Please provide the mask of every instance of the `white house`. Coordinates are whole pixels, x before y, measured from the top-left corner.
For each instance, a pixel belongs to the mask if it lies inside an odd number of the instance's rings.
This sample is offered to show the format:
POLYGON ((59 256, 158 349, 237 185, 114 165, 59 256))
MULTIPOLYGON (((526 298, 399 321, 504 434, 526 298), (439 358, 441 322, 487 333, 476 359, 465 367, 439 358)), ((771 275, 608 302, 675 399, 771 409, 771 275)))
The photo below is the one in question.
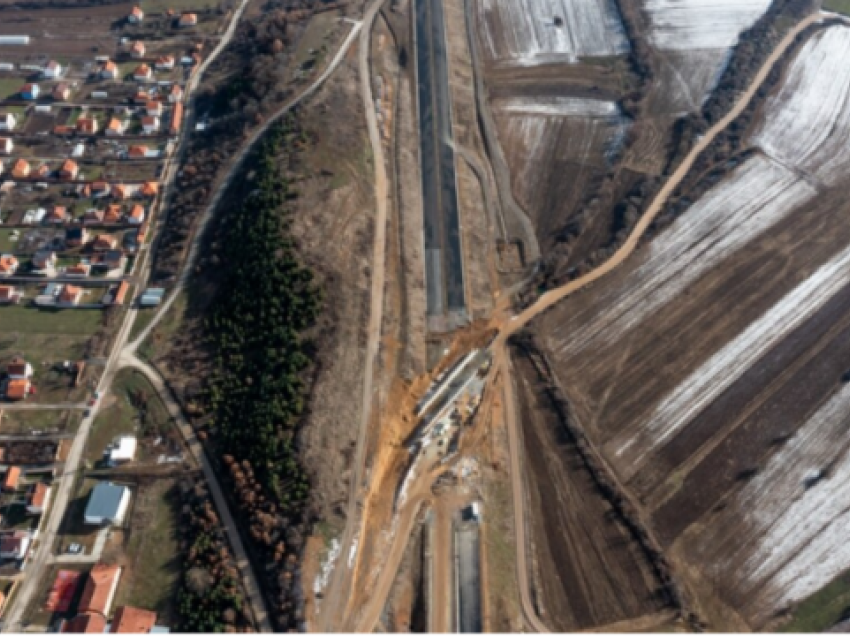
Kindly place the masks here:
POLYGON ((49 79, 56 79, 61 77, 62 70, 62 66, 58 61, 54 60, 50 60, 44 68, 42 72, 44 78, 49 79))
POLYGON ((123 520, 130 502, 131 493, 128 487, 106 482, 100 482, 92 490, 84 515, 85 523, 89 525, 119 525, 123 520))
POLYGON ((123 463, 130 462, 134 460, 137 448, 137 441, 135 437, 129 436, 124 436, 115 440, 108 451, 108 463, 113 466, 123 463))
POLYGON ((144 132, 147 134, 152 134, 158 132, 160 128, 160 121, 159 117, 153 116, 144 116, 141 120, 144 132))
POLYGON ((16 127, 17 121, 15 117, 12 113, 0 113, 0 130, 7 130, 11 131, 16 127))

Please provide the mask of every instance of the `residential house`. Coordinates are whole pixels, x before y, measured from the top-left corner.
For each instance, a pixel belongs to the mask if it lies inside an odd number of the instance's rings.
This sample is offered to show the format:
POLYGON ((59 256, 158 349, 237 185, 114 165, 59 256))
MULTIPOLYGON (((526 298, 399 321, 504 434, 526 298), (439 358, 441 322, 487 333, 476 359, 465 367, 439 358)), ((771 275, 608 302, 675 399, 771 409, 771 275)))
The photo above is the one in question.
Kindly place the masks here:
POLYGON ((29 393, 31 388, 31 384, 29 380, 20 379, 18 380, 8 380, 6 384, 6 399, 10 401, 17 401, 25 399, 29 393))
POLYGON ((52 171, 47 163, 41 163, 34 171, 30 176, 40 178, 45 178, 49 177, 52 171))
POLYGON ((142 159, 147 157, 150 150, 148 146, 142 145, 133 145, 129 147, 127 154, 128 158, 133 159, 142 159))
POLYGON ((12 173, 12 177, 17 179, 28 178, 31 173, 31 168, 30 163, 20 157, 13 165, 12 173))
POLYGON ((70 620, 61 622, 60 633, 71 633, 75 634, 86 633, 101 634, 105 632, 107 628, 107 620, 103 615, 92 613, 79 614, 70 620))
POLYGON ((118 273, 122 270, 126 262, 124 254, 121 249, 112 249, 99 252, 91 256, 90 261, 93 270, 109 274, 118 273))
POLYGON ((100 72, 100 78, 107 80, 113 80, 118 79, 119 69, 116 63, 108 59, 103 65, 100 72))
POLYGON ((134 6, 131 11, 127 17, 128 22, 137 24, 142 22, 144 18, 144 13, 139 6, 134 6))
POLYGON ((67 222, 70 218, 66 207, 62 206, 54 206, 52 210, 45 218, 45 222, 53 224, 59 224, 67 222))
POLYGON ((169 128, 169 134, 172 136, 178 135, 182 124, 183 114, 183 103, 176 103, 173 108, 171 120, 169 128))
POLYGON ((10 113, 4 113, 0 112, 0 130, 5 130, 9 131, 14 130, 17 124, 17 120, 14 114, 10 113))
POLYGON ((135 455, 137 451, 137 441, 135 437, 131 436, 122 436, 115 440, 107 449, 105 453, 108 462, 111 466, 115 466, 131 462, 135 459, 135 455))
POLYGON ((107 197, 111 193, 112 189, 109 183, 102 181, 98 181, 91 184, 90 189, 90 195, 94 198, 100 198, 107 197))
POLYGON ((74 265, 67 267, 64 274, 68 277, 79 278, 83 278, 88 276, 92 267, 87 263, 80 262, 74 265))
POLYGON ((55 86, 51 94, 52 98, 56 101, 66 101, 70 98, 71 89, 69 83, 63 82, 55 86))
POLYGON ((155 67, 158 70, 172 70, 175 66, 176 61, 174 57, 175 56, 167 55, 156 58, 155 67))
POLYGON ((193 27, 197 25, 198 21, 197 14, 191 13, 183 13, 178 22, 178 27, 182 28, 193 27))
POLYGON ((85 523, 89 525, 117 525, 122 522, 130 501, 130 491, 128 487, 114 484, 110 482, 100 482, 93 489, 84 513, 85 523))
POLYGON ((122 606, 117 609, 109 629, 109 633, 123 633, 144 634, 151 633, 156 624, 157 614, 151 611, 128 606, 122 606))
POLYGON ((15 274, 19 266, 19 262, 17 258, 10 254, 2 254, 0 257, 0 277, 6 276, 7 277, 15 274))
POLYGON ((177 103, 182 101, 183 97, 183 90, 180 85, 175 83, 171 87, 168 97, 168 101, 171 103, 177 103))
POLYGON ((23 297, 23 293, 12 286, 6 285, 0 285, 0 304, 8 305, 9 304, 18 304, 23 297))
POLYGON ((72 180, 76 179, 79 173, 79 167, 77 163, 70 159, 66 159, 60 168, 59 173, 59 178, 66 180, 72 180))
MULTIPOLYGON (((108 617, 122 571, 121 566, 97 563, 90 572, 78 605, 78 612, 83 613, 99 614, 108 617)), ((92 499, 100 487, 105 486, 116 487, 106 482, 100 482, 92 492, 92 499)), ((130 491, 126 489, 128 496, 130 491)))
POLYGON ((100 128, 98 122, 95 118, 81 117, 76 121, 76 130, 81 133, 86 134, 96 134, 100 128))
POLYGON ((120 222, 122 215, 122 209, 121 205, 116 204, 112 204, 107 207, 104 216, 104 223, 108 223, 113 224, 120 222))
POLYGON ((120 136, 124 134, 125 130, 125 124, 119 119, 113 116, 110 120, 104 133, 108 136, 120 136))
POLYGON ((151 100, 151 95, 147 92, 142 90, 137 92, 133 99, 134 104, 139 105, 143 105, 147 103, 147 102, 151 100))
POLYGON ((96 237, 93 243, 93 249, 96 251, 103 251, 112 250, 116 248, 118 241, 116 237, 110 234, 101 234, 96 237))
POLYGON ((124 200, 130 197, 135 189, 125 184, 117 184, 112 187, 112 197, 117 200, 124 200))
POLYGON ((123 305, 130 287, 128 281, 122 281, 118 286, 113 296, 112 303, 114 305, 123 305))
POLYGON ((22 99, 27 100, 34 100, 38 99, 40 92, 40 88, 37 84, 26 84, 21 88, 19 92, 22 99))
POLYGON ((55 276, 56 273, 55 268, 57 261, 57 257, 55 252, 48 250, 41 250, 34 255, 32 259, 32 273, 36 275, 50 277, 55 276))
POLYGON ((50 60, 44 68, 42 72, 43 77, 47 79, 56 79, 60 77, 62 73, 62 66, 58 61, 54 60, 50 60))
POLYGON ((0 538, 0 558, 9 559, 22 560, 26 558, 32 543, 32 536, 29 531, 18 530, 3 534, 0 538))
POLYGON ((2 486, 2 490, 5 492, 15 492, 17 489, 19 484, 21 473, 21 468, 18 466, 9 466, 6 472, 2 486))
POLYGON ((159 189, 159 184, 156 182, 145 182, 140 189, 139 193, 143 197, 147 198, 151 198, 155 197, 158 193, 159 189))
POLYGON ((12 379, 27 379, 31 378, 34 372, 32 367, 22 356, 18 355, 12 358, 7 365, 6 374, 12 379))
POLYGON ((86 228, 78 227, 74 227, 72 228, 68 228, 65 233, 65 245, 70 248, 82 247, 89 239, 89 232, 86 228))
POLYGON ((49 485, 42 482, 37 482, 28 496, 27 507, 27 511, 32 515, 42 514, 48 506, 52 489, 49 485))
POLYGON ((136 41, 131 44, 130 49, 130 53, 131 57, 135 59, 139 59, 144 57, 146 52, 146 48, 145 44, 141 41, 136 41))
POLYGON ((0 138, 0 154, 3 154, 7 155, 11 154, 14 148, 14 144, 12 138, 0 138))
POLYGON ((142 64, 137 67, 133 73, 133 79, 137 81, 148 81, 152 79, 152 72, 151 67, 146 64, 142 64))
POLYGON ((158 132, 160 128, 160 121, 159 117, 153 116, 145 116, 141 118, 142 128, 146 134, 152 134, 158 132))
POLYGON ((86 211, 83 217, 83 225, 98 225, 104 222, 105 215, 105 211, 100 209, 91 208, 86 211))
POLYGON ((144 222, 145 218, 145 208, 141 205, 134 205, 131 209, 126 220, 130 223, 134 224, 139 225, 144 222))
POLYGON ((155 101, 148 101, 145 106, 147 115, 150 116, 161 116, 163 113, 163 106, 161 102, 155 101))
POLYGON ((71 307, 78 305, 83 295, 83 289, 74 285, 66 284, 63 288, 57 299, 56 303, 58 306, 71 307))
POLYGON ((141 227, 139 230, 131 230, 124 233, 122 244, 122 248, 129 253, 134 253, 138 250, 139 244, 139 235, 141 231, 141 227))

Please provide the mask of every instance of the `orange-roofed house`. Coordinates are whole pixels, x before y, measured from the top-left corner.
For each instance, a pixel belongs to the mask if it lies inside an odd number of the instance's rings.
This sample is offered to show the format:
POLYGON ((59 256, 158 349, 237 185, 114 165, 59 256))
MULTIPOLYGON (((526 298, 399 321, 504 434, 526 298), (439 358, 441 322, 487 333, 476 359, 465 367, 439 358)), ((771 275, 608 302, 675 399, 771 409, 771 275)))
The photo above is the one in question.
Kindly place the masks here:
POLYGON ((83 294, 83 289, 74 285, 66 284, 63 288, 57 299, 57 305, 62 306, 76 306, 79 302, 83 294))
POLYGON ((171 136, 178 135, 182 124, 183 114, 183 104, 178 102, 174 105, 169 130, 171 136))
POLYGON ((12 138, 0 138, 0 154, 10 155, 14 148, 14 144, 12 138))
POLYGON ((31 385, 30 380, 20 379, 15 380, 8 380, 6 388, 6 398, 11 401, 17 401, 25 399, 29 393, 31 385))
POLYGON ((80 612, 88 612, 108 615, 111 607, 121 574, 121 567, 113 565, 98 563, 92 569, 87 580, 78 608, 80 612))
POLYGON ((119 119, 115 117, 112 117, 109 122, 105 131, 106 136, 119 136, 123 135, 125 131, 125 127, 123 122, 119 119))
POLYGON ((129 290, 129 283, 126 281, 122 281, 119 285, 114 297, 113 304, 117 305, 121 305, 124 303, 127 294, 129 290))
POLYGON ((73 619, 63 622, 59 632, 63 633, 104 633, 107 626, 106 619, 103 615, 86 613, 77 615, 73 619))
POLYGON ((67 222, 69 219, 69 215, 66 206, 54 206, 45 218, 45 222, 59 224, 67 222))
POLYGON ((19 266, 19 262, 17 258, 10 254, 2 254, 0 257, 0 276, 11 276, 15 274, 19 266))
POLYGON ((158 194, 159 190, 159 184, 156 182, 145 182, 140 190, 140 194, 144 197, 154 197, 158 194))
POLYGON ((130 187, 124 184, 117 184, 112 187, 112 197, 118 200, 125 200, 131 196, 132 192, 130 187))
POLYGON ((51 492, 51 487, 43 482, 37 482, 28 496, 27 507, 27 511, 31 514, 42 514, 47 507, 49 503, 51 492))
POLYGON ((128 158, 135 159, 141 159, 146 158, 149 151, 148 147, 144 145, 134 145, 129 147, 127 154, 128 158))
POLYGON ((166 55, 157 58, 155 62, 155 68, 158 70, 172 70, 174 67, 176 62, 175 57, 170 55, 166 55))
POLYGON ((134 205, 128 215, 127 221, 132 224, 139 225, 144 222, 145 218, 145 208, 141 205, 134 205))
POLYGON ((60 178, 66 180, 71 180, 76 179, 79 173, 79 167, 77 163, 70 159, 65 160, 60 168, 59 173, 60 178))
POLYGON ((81 278, 87 277, 90 273, 91 267, 89 264, 80 262, 74 265, 68 266, 65 271, 65 275, 68 277, 81 278))
POLYGON ((66 101, 69 99, 71 91, 70 85, 66 82, 62 82, 55 86, 51 94, 52 98, 56 101, 66 101))
POLYGON ((177 103, 183 100, 183 90, 180 85, 175 83, 171 87, 168 97, 169 103, 177 103))
POLYGON ((20 480, 21 470, 19 466, 10 466, 6 472, 2 487, 3 491, 10 492, 14 492, 17 488, 20 480))
POLYGON ((121 205, 114 204, 107 206, 103 221, 106 223, 116 223, 120 222, 122 215, 122 210, 121 205))
POLYGON ((30 176, 32 170, 30 164, 26 160, 22 159, 18 159, 13 165, 12 174, 11 172, 13 178, 26 178, 30 176))
POLYGON ((178 22, 178 26, 181 28, 184 28, 196 26, 198 22, 198 18, 196 14, 192 13, 186 13, 182 14, 178 22))
POLYGON ((127 17, 128 22, 133 23, 142 23, 145 14, 139 6, 134 6, 130 12, 127 17))
POLYGON ((23 297, 23 293, 12 286, 6 285, 0 285, 0 304, 18 304, 23 297))
POLYGON ((128 606, 122 606, 117 609, 110 628, 110 633, 128 633, 143 634, 150 633, 156 622, 157 614, 151 611, 136 608, 128 606))
POLYGON ((155 101, 148 101, 145 106, 147 115, 152 116, 161 116, 163 112, 163 106, 161 102, 155 101))
POLYGON ((140 64, 135 70, 133 74, 134 80, 139 81, 149 81, 152 77, 152 71, 150 67, 146 64, 140 64))
POLYGON ((93 249, 96 251, 103 251, 115 249, 119 240, 114 236, 109 234, 102 234, 97 236, 93 243, 93 249))
POLYGON ((76 130, 81 133, 88 134, 96 134, 99 129, 98 121, 94 118, 82 117, 76 121, 76 130))
POLYGON ((104 64, 100 72, 100 77, 103 79, 113 80, 118 78, 119 68, 115 62, 108 59, 104 64))
POLYGON ((130 49, 130 53, 131 57, 135 59, 139 59, 144 57, 146 52, 146 47, 144 43, 140 41, 136 41, 132 43, 130 49))

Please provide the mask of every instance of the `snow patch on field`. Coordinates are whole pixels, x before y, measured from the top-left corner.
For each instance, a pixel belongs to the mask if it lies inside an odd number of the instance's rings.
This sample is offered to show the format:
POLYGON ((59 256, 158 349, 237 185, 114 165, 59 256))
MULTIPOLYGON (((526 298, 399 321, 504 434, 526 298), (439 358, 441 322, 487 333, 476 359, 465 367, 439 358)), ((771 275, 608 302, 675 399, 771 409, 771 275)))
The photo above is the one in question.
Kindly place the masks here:
POLYGON ((688 50, 730 48, 736 44, 740 33, 751 26, 769 7, 771 0, 647 0, 645 8, 652 24, 650 40, 655 47, 662 50, 688 50))
POLYGON ((846 385, 823 405, 741 490, 719 516, 713 520, 701 544, 705 563, 711 564, 711 575, 734 587, 734 596, 752 598, 754 614, 768 618, 774 610, 807 597, 850 566, 850 544, 845 537, 850 524, 850 459, 847 432, 850 422, 850 386, 846 385), (748 520, 747 531, 730 536, 725 529, 737 526, 741 518, 748 520), (729 577, 729 572, 736 572, 739 576, 729 577))
POLYGON ((787 169, 764 157, 755 156, 737 168, 732 175, 707 193, 669 228, 651 243, 648 259, 619 285, 600 295, 594 305, 578 316, 578 326, 564 342, 558 353, 568 352, 572 356, 591 350, 603 343, 622 341, 631 329, 648 319, 702 276, 774 225, 800 205, 814 196, 816 192, 787 169), (605 312, 594 316, 597 307, 605 307, 605 312))
POLYGON ((483 40, 487 54, 492 59, 528 66, 557 62, 576 62, 579 57, 620 55, 628 51, 628 42, 614 0, 479 0, 476 4, 484 33, 483 40), (555 26, 555 17, 562 19, 562 27, 555 26))
POLYGON ((658 406, 650 420, 643 426, 639 435, 633 437, 618 449, 617 456, 626 459, 626 463, 637 468, 648 460, 648 455, 675 435, 707 406, 736 381, 770 349, 822 307, 839 291, 850 282, 850 246, 822 266, 749 326, 742 333, 719 350, 674 389, 672 393, 658 406))
POLYGON ((767 153, 788 164, 799 167, 829 185, 834 185, 850 172, 850 82, 850 27, 836 26, 825 30, 809 40, 796 58, 780 91, 769 100, 764 124, 753 140, 767 153))
POLYGON ((496 101, 494 105, 498 109, 508 113, 519 114, 553 116, 575 116, 605 118, 617 118, 621 117, 618 105, 614 102, 610 101, 557 96, 545 96, 541 97, 516 97, 496 101))

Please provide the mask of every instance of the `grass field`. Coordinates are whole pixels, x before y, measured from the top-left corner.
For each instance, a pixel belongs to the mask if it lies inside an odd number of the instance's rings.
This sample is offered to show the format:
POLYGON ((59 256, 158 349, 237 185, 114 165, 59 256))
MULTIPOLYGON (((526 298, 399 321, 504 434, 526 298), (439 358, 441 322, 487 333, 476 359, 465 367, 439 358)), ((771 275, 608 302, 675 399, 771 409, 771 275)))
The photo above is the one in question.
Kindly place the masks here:
POLYGON ((70 433, 76 432, 81 420, 81 412, 65 410, 61 411, 51 410, 9 410, 0 412, 0 434, 7 435, 17 435, 26 434, 36 431, 52 431, 70 433))
MULTIPOLYGON (((8 99, 16 95, 20 89, 26 82, 25 80, 18 78, 5 78, 0 80, 0 99, 8 99)), ((7 110, 4 106, 3 111, 7 110)))
POLYGON ((141 486, 137 494, 124 551, 124 561, 127 565, 116 598, 116 606, 129 605, 156 611, 158 615, 157 625, 173 625, 176 619, 175 599, 181 570, 177 532, 179 498, 177 494, 174 479, 159 479, 150 484, 141 486))
POLYGON ((216 10, 221 5, 228 4, 219 0, 143 0, 140 7, 148 14, 165 13, 169 8, 174 10, 179 13, 184 12, 189 12, 202 13, 208 9, 216 10))
POLYGON ((832 11, 850 16, 850 0, 824 0, 823 5, 823 9, 827 11, 832 11))
POLYGON ((62 555, 71 543, 78 543, 84 546, 85 553, 90 554, 95 542, 96 536, 100 528, 93 526, 89 526, 84 523, 84 514, 91 491, 98 482, 97 480, 82 478, 78 487, 66 510, 57 534, 57 552, 62 555))
POLYGON ((793 613, 791 620, 780 628, 780 631, 788 633, 800 633, 823 632, 847 616, 850 611, 850 571, 840 576, 824 588, 811 597, 802 602, 793 613))

